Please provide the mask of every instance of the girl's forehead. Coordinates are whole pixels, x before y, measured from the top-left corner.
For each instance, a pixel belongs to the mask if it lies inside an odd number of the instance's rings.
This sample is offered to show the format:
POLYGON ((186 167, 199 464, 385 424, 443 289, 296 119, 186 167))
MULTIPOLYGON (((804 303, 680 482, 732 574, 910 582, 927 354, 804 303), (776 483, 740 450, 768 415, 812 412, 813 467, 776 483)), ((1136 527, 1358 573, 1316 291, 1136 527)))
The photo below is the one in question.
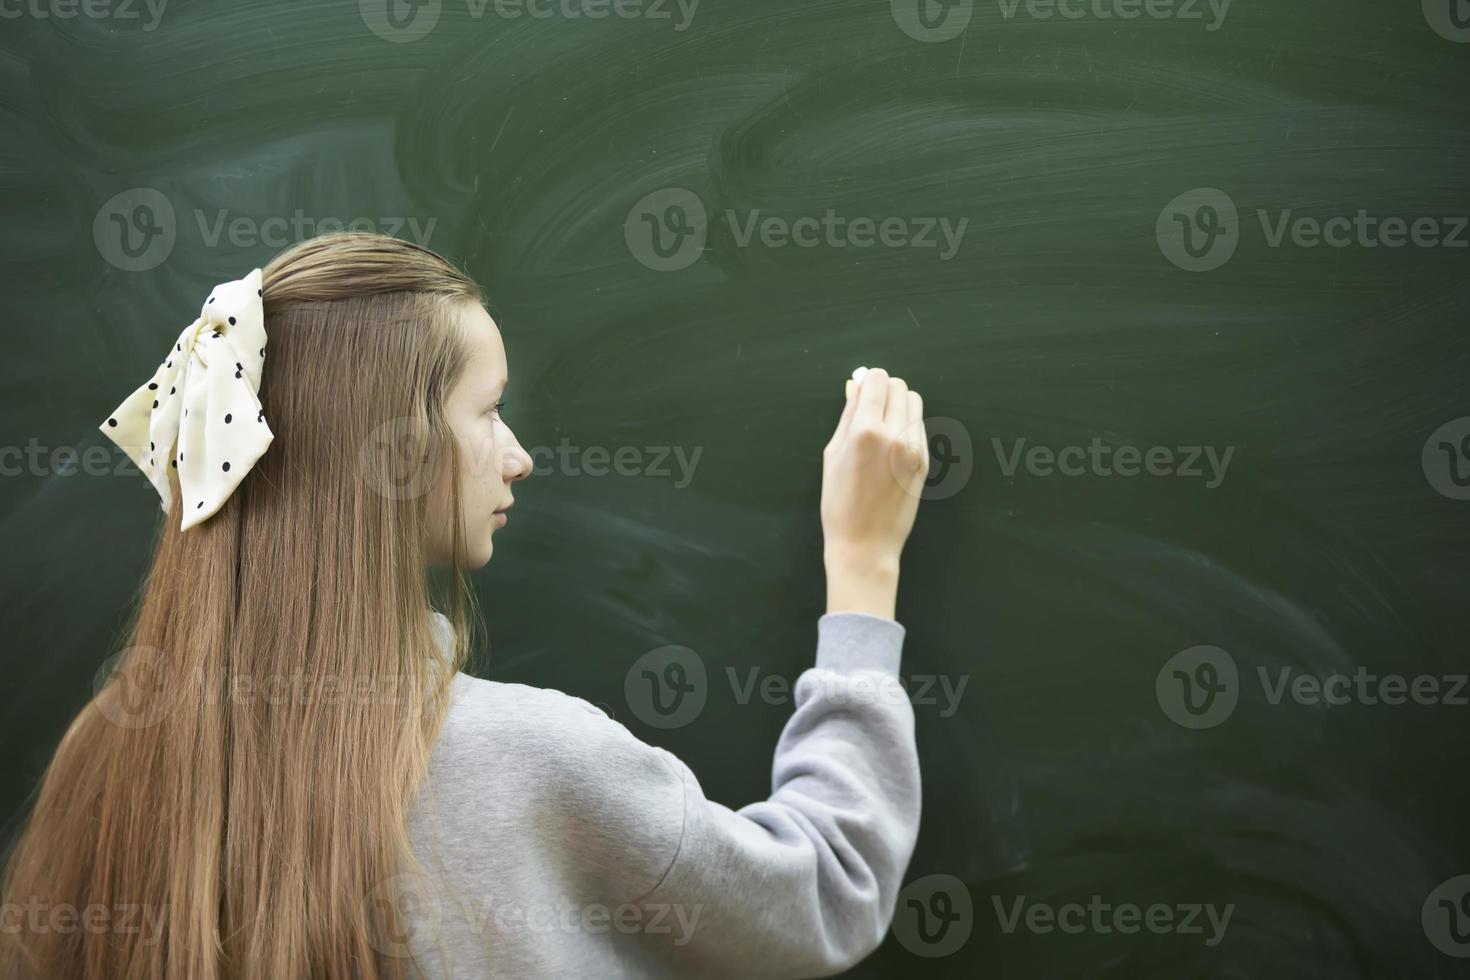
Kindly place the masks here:
POLYGON ((504 387, 508 379, 508 366, 505 352, 498 327, 487 311, 478 304, 466 304, 462 318, 465 340, 471 354, 465 377, 467 385, 482 391, 491 391, 504 387))

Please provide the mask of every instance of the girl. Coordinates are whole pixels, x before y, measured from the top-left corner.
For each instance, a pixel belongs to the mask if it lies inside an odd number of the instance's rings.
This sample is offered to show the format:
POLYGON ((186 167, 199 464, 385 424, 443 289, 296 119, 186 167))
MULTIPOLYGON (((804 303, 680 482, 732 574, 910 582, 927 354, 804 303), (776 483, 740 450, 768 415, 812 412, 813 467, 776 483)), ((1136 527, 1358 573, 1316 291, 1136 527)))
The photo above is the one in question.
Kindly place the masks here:
POLYGON ((918 829, 920 789, 911 707, 896 677, 904 628, 893 620, 900 552, 912 525, 928 462, 920 395, 875 368, 854 387, 823 455, 822 520, 829 611, 818 620, 815 663, 795 685, 795 710, 776 747, 771 798, 733 811, 705 798, 692 771, 578 697, 462 674, 476 613, 464 573, 486 564, 531 462, 499 410, 509 367, 480 288, 433 251, 387 237, 347 232, 297 244, 246 278, 217 286, 153 377, 101 425, 158 488, 167 515, 118 670, 64 734, 6 866, 1 944, 5 977, 226 980, 411 977, 792 977, 836 974, 872 951, 885 935, 918 829))

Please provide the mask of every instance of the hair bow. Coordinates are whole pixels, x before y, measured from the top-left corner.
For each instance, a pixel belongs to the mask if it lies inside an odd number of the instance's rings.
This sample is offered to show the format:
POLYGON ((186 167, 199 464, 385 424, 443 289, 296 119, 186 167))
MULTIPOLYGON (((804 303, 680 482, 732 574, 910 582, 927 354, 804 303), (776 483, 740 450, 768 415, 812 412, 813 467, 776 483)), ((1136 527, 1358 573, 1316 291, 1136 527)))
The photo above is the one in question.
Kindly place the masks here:
POLYGON ((215 286, 204 304, 197 320, 185 328, 151 380, 128 396, 99 429, 128 454, 160 494, 162 510, 169 511, 173 494, 172 472, 176 472, 182 503, 182 531, 186 531, 216 513, 274 439, 257 398, 266 350, 260 268, 243 278, 215 286))

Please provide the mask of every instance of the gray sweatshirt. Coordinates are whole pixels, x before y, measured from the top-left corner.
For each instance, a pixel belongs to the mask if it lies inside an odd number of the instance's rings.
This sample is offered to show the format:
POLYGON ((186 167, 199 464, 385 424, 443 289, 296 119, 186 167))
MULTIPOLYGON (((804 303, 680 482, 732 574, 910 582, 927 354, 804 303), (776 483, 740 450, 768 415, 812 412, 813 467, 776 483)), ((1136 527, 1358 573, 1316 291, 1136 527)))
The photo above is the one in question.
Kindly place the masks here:
MULTIPOLYGON (((920 783, 912 707, 897 675, 905 628, 893 620, 860 613, 836 613, 819 618, 815 666, 802 672, 792 690, 795 708, 775 747, 770 798, 733 810, 706 798, 694 773, 670 752, 647 744, 589 702, 557 691, 455 675, 453 704, 433 753, 424 790, 409 811, 410 834, 420 866, 377 888, 370 899, 400 910, 397 928, 380 941, 384 954, 411 957, 432 978, 805 977, 832 975, 852 966, 880 945, 918 835, 920 783)), ((440 630, 450 630, 448 619, 435 612, 440 630)))

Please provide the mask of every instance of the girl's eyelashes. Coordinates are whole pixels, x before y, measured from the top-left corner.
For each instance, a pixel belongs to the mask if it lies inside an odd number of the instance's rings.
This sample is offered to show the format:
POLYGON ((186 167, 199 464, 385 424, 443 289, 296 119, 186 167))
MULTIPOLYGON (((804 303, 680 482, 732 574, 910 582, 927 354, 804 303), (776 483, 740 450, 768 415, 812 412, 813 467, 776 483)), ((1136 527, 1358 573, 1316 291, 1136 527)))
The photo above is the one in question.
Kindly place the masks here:
POLYGON ((489 414, 498 417, 506 404, 503 398, 494 404, 489 414))

